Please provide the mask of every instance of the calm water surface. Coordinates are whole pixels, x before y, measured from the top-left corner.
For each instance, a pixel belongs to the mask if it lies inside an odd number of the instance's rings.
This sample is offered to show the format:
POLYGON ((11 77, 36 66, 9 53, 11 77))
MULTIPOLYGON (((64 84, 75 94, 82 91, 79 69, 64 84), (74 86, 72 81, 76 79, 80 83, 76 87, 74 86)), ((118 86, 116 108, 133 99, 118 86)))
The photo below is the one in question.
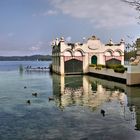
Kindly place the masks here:
POLYGON ((0 62, 0 140, 140 140, 140 87, 128 87, 123 84, 108 81, 88 76, 66 76, 50 75, 49 72, 26 72, 24 69, 23 73, 19 71, 19 65, 23 64, 23 67, 30 65, 34 67, 48 67, 51 62, 36 62, 25 61, 21 62, 0 62), (101 115, 101 110, 105 110, 105 116, 101 115), (31 95, 35 92, 38 93, 37 97, 31 95), (28 100, 32 101, 30 105, 26 103, 28 100), (55 99, 49 101, 49 97, 55 99))

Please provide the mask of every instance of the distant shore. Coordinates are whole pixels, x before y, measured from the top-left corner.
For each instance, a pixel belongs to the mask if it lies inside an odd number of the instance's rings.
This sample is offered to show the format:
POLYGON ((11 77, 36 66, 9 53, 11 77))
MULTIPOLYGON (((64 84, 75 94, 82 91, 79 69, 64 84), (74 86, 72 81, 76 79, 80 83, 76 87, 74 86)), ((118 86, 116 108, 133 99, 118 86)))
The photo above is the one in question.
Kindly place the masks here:
POLYGON ((30 56, 0 56, 0 61, 51 61, 52 60, 52 56, 50 55, 32 55, 30 56))

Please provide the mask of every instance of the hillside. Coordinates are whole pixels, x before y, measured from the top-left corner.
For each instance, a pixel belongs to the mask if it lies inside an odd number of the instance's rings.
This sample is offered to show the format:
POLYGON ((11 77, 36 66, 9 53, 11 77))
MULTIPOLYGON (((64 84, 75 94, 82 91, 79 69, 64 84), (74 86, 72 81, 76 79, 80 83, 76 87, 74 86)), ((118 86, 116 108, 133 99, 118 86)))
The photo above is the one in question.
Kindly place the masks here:
POLYGON ((48 61, 52 60, 52 59, 51 55, 34 55, 30 56, 0 56, 0 61, 37 61, 35 60, 42 61, 48 61))

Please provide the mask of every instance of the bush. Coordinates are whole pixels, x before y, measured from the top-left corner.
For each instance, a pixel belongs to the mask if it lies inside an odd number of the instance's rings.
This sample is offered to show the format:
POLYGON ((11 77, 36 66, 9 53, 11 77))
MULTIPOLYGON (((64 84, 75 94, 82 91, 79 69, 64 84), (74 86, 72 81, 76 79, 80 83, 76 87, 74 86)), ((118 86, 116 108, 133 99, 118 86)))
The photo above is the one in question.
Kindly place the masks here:
POLYGON ((106 65, 106 68, 113 69, 114 69, 114 72, 123 73, 128 69, 123 66, 124 65, 119 64, 115 64, 113 65, 106 65))
POLYGON ((124 65, 118 64, 106 65, 106 66, 101 64, 95 65, 97 64, 91 64, 88 66, 93 67, 97 70, 101 70, 103 68, 112 69, 115 71, 113 72, 123 73, 128 69, 123 66, 124 65))
POLYGON ((98 65, 94 64, 90 64, 89 66, 92 67, 96 67, 98 65))
POLYGON ((124 66, 120 64, 114 64, 110 65, 106 65, 106 68, 114 69, 117 68, 124 68, 124 66))
POLYGON ((114 72, 123 73, 125 72, 125 68, 123 67, 121 68, 116 68, 115 67, 114 72))
POLYGON ((99 66, 95 67, 96 70, 101 70, 101 67, 97 67, 99 66))
POLYGON ((106 68, 106 66, 101 64, 98 64, 97 67, 104 68, 106 68))
POLYGON ((106 68, 106 66, 101 64, 96 64, 98 65, 94 64, 91 64, 88 66, 92 67, 105 68, 106 68))
POLYGON ((114 67, 118 68, 124 68, 124 66, 120 64, 119 64, 114 67))

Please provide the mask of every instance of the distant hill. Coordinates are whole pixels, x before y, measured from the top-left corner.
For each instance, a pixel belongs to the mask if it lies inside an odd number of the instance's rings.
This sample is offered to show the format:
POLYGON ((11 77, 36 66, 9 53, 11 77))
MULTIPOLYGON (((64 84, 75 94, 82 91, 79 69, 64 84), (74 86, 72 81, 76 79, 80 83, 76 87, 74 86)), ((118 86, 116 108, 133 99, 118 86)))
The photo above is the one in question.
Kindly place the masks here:
POLYGON ((41 61, 48 61, 52 60, 52 56, 50 55, 34 55, 30 56, 0 56, 0 61, 38 61, 36 60, 41 61))

